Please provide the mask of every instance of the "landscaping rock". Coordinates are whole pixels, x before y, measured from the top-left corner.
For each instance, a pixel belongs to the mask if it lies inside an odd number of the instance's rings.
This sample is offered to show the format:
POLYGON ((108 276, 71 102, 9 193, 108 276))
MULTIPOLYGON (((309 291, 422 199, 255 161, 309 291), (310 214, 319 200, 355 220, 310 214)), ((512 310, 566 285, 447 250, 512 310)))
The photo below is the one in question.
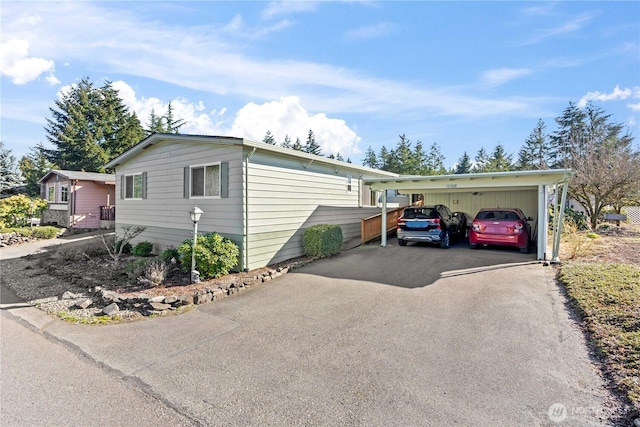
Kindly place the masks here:
POLYGON ((108 316, 112 316, 119 312, 121 310, 120 309, 117 303, 113 303, 103 308, 103 313, 108 316))
POLYGON ((77 303, 76 302, 76 307, 80 308, 81 309, 86 309, 92 305, 93 303, 93 301, 89 298, 87 298, 83 300, 77 303))
POLYGON ((162 311, 167 310, 171 308, 171 306, 172 305, 158 302, 150 302, 150 306, 156 311, 162 311))

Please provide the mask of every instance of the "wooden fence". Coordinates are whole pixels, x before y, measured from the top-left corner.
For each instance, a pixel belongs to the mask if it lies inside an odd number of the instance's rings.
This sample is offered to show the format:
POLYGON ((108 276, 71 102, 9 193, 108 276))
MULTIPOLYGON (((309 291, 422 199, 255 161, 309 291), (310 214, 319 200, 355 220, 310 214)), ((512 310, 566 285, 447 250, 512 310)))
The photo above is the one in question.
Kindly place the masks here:
MULTIPOLYGON (((378 214, 361 220, 361 245, 380 236, 381 235, 382 221, 382 213, 378 214)), ((396 208, 397 209, 388 210, 386 214, 387 218, 387 233, 396 229, 398 217, 402 214, 404 207, 396 208)))

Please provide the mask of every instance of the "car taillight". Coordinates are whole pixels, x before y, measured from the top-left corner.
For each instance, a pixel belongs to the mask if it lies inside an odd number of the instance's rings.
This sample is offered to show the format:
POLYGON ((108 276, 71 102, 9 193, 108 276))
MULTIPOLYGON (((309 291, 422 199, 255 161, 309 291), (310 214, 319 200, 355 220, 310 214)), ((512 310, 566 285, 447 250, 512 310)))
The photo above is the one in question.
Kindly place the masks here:
POLYGON ((441 229, 440 224, 440 220, 441 219, 437 218, 433 220, 433 223, 437 225, 436 229, 439 230, 441 229))
POLYGON ((520 231, 524 228, 524 224, 520 222, 518 222, 517 224, 516 222, 515 229, 516 231, 520 231))
POLYGON ((476 232, 480 232, 481 230, 481 229, 480 225, 476 223, 472 223, 472 229, 476 232))
POLYGON ((405 223, 405 219, 402 218, 398 218, 397 221, 397 225, 400 225, 405 223))

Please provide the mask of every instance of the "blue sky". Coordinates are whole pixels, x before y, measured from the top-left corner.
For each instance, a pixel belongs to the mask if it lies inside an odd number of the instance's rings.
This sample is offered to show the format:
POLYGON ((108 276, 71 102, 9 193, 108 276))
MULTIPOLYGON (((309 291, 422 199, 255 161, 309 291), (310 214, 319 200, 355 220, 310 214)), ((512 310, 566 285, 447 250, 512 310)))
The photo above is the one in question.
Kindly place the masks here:
POLYGON ((395 148, 401 134, 427 145, 438 143, 449 167, 466 151, 473 157, 483 146, 488 152, 500 143, 517 159, 517 151, 542 117, 549 133, 555 129, 555 120, 571 101, 582 105, 589 100, 612 115, 613 120, 627 125, 637 141, 640 134, 640 1, 489 2, 367 1, 221 2, 213 1, 131 2, 1 2, 1 139, 18 159, 39 142, 47 143, 43 127, 60 92, 86 75, 98 86, 110 79, 129 108, 137 112, 144 126, 152 109, 161 114, 171 101, 177 116, 187 121, 182 133, 238 136, 261 141, 268 129, 280 143, 286 135, 304 140, 312 128, 325 154, 338 153, 360 165, 365 149, 395 148))

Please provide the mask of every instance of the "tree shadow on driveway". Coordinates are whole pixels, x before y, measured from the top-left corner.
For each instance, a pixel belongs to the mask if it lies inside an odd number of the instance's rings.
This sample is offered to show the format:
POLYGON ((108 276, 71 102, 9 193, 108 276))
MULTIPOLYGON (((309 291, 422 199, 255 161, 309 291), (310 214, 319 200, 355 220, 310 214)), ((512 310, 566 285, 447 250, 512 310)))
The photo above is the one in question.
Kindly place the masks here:
POLYGON ((376 243, 360 246, 332 257, 316 261, 296 271, 307 274, 321 275, 325 277, 372 282, 406 288, 418 288, 430 285, 442 277, 472 273, 474 271, 501 268, 511 265, 536 262, 535 253, 522 254, 515 248, 490 248, 470 249, 467 240, 456 243, 448 249, 442 249, 438 246, 419 243, 401 247, 392 239, 385 248, 376 243))

